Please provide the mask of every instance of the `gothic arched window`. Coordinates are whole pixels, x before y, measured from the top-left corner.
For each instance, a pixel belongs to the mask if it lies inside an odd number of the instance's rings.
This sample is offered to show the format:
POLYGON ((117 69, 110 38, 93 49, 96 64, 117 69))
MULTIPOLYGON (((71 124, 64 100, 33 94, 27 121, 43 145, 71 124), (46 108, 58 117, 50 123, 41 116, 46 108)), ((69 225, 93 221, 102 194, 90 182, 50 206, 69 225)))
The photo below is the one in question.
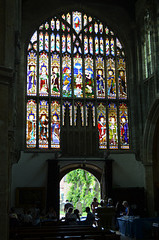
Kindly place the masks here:
POLYGON ((65 114, 66 108, 69 112, 69 122, 70 126, 76 127, 77 123, 77 116, 80 110, 81 122, 81 127, 86 127, 88 124, 88 116, 91 108, 92 116, 92 126, 96 127, 98 134, 98 143, 99 149, 129 149, 129 128, 128 113, 127 90, 126 65, 123 46, 113 31, 106 25, 97 19, 77 11, 50 18, 45 22, 35 31, 30 40, 27 51, 27 88, 26 93, 27 97, 26 112, 26 148, 33 149, 33 148, 46 149, 57 149, 61 148, 61 129, 65 121, 65 114))

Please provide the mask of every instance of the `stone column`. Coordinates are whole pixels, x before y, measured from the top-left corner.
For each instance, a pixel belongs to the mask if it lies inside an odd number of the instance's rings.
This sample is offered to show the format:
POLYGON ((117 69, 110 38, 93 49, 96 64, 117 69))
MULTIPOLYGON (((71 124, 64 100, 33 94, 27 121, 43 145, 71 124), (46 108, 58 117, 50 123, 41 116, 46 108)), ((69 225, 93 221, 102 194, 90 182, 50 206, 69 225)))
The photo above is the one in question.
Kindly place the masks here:
POLYGON ((7 68, 1 67, 0 68, 0 214, 0 239, 2 240, 6 240, 8 239, 9 221, 8 215, 9 209, 9 205, 10 183, 10 170, 9 151, 9 140, 8 136, 9 126, 9 110, 10 112, 9 103, 9 92, 10 84, 12 77, 12 70, 7 68))
POLYGON ((154 216, 155 212, 154 214, 154 190, 153 175, 153 164, 149 163, 150 164, 145 164, 145 176, 146 186, 147 202, 148 213, 150 216, 154 216))
POLYGON ((112 197, 112 160, 106 160, 105 165, 105 182, 106 196, 108 197, 112 197))
POLYGON ((59 177, 59 168, 58 161, 55 159, 51 160, 48 160, 48 170, 47 187, 47 195, 46 206, 47 210, 50 206, 53 206, 57 214, 58 219, 59 217, 59 203, 60 205, 59 198, 59 184, 60 186, 59 177))

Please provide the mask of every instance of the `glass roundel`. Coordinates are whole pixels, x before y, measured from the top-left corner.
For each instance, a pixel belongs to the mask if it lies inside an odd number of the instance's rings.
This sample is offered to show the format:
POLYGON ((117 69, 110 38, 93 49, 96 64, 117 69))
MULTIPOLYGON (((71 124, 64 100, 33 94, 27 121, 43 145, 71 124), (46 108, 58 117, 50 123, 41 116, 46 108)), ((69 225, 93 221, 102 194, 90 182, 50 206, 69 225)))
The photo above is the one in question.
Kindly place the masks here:
POLYGON ((78 113, 80 109, 81 127, 88 127, 88 116, 91 108, 92 116, 92 126, 96 127, 98 134, 98 141, 99 149, 129 149, 129 126, 128 113, 127 90, 126 64, 124 50, 122 44, 113 31, 106 25, 99 20, 84 13, 75 11, 50 18, 45 22, 35 31, 30 40, 27 50, 27 76, 26 93, 27 97, 26 110, 26 148, 31 149, 35 148, 44 149, 57 149, 61 148, 61 129, 65 122, 65 112, 69 110, 69 125, 77 128, 78 113))

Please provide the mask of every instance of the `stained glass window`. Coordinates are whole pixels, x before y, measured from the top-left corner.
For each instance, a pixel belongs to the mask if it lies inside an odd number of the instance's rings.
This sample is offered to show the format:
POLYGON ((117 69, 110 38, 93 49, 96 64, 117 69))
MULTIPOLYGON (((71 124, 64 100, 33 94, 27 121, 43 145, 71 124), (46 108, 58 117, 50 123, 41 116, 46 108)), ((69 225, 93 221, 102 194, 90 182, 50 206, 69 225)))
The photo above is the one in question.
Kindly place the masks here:
POLYGON ((153 43, 152 45, 153 39, 153 33, 152 31, 153 27, 153 23, 152 19, 151 12, 148 8, 147 10, 146 8, 144 17, 144 21, 143 26, 144 24, 143 33, 143 45, 142 49, 143 57, 143 72, 144 78, 147 78, 151 76, 153 72, 153 53, 152 55, 153 49, 152 50, 153 43))
MULTIPOLYGON (((130 149, 128 98, 128 84, 126 62, 124 49, 121 41, 107 24, 103 23, 96 18, 78 11, 64 13, 60 16, 54 16, 39 26, 30 39, 27 49, 27 58, 26 95, 26 148, 31 149, 61 149, 62 145, 61 133, 62 129, 66 122, 70 127, 76 131, 79 126, 84 129, 92 127, 97 129, 98 137, 99 149, 122 150, 130 149)), ((150 44, 144 46, 148 50, 148 54, 151 55, 150 44)))

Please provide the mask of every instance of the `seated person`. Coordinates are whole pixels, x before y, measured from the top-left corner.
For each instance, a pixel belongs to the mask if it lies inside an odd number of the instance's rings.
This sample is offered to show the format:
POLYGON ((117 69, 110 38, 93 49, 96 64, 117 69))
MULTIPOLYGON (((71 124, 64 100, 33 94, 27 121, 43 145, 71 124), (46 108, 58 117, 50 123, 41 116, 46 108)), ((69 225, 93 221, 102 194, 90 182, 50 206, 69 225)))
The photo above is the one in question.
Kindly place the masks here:
POLYGON ((9 214, 10 226, 10 227, 14 227, 13 228, 19 225, 19 219, 14 207, 12 207, 9 214))
POLYGON ((87 216, 85 221, 80 222, 80 224, 84 225, 88 225, 92 226, 95 222, 95 217, 93 213, 91 211, 90 213, 90 208, 88 207, 86 207, 87 216))
POLYGON ((32 225, 33 218, 32 217, 30 209, 29 211, 25 211, 23 218, 23 221, 25 225, 32 225))
POLYGON ((109 197, 108 202, 106 206, 109 207, 114 207, 112 198, 110 198, 109 197))
POLYGON ((79 210, 77 209, 75 209, 74 212, 73 212, 68 216, 67 221, 70 225, 76 225, 79 220, 80 222, 79 210))
POLYGON ((131 210, 127 201, 123 201, 122 205, 124 206, 124 210, 121 215, 130 216, 132 216, 133 215, 132 210, 131 210))
POLYGON ((73 209, 73 204, 68 201, 70 200, 66 200, 66 202, 64 206, 64 213, 65 211, 66 213, 71 206, 73 209))
POLYGON ((45 216, 46 218, 51 219, 55 219, 56 221, 57 217, 56 212, 53 207, 50 207, 47 214, 45 216))
POLYGON ((66 213, 65 216, 65 222, 68 223, 69 223, 70 220, 73 213, 73 208, 71 206, 66 213))

